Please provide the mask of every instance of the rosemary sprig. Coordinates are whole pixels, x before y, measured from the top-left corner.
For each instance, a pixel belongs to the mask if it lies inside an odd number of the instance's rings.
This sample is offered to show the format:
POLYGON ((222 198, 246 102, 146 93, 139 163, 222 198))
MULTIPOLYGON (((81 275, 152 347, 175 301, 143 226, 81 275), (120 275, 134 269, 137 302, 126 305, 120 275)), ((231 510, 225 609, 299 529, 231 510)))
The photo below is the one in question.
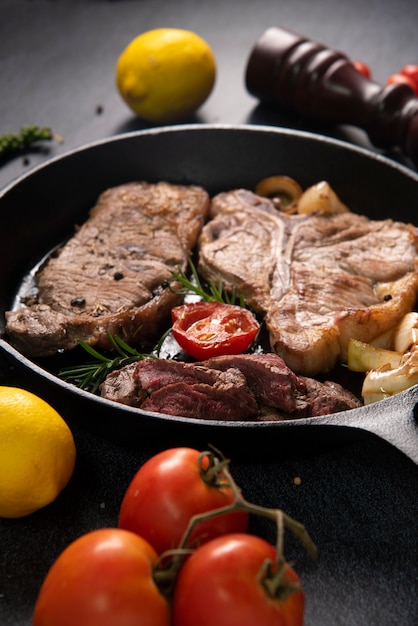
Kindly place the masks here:
POLYGON ((203 301, 214 301, 226 304, 238 304, 245 309, 245 303, 243 297, 238 295, 235 287, 231 293, 224 289, 221 277, 217 284, 209 280, 207 290, 203 286, 193 261, 189 257, 188 261, 193 279, 189 279, 183 270, 172 271, 173 279, 177 280, 183 287, 178 290, 173 290, 177 293, 186 295, 190 293, 197 294, 203 301))
POLYGON ((105 356, 92 347, 88 345, 85 341, 79 340, 78 344, 96 360, 94 361, 80 365, 64 368, 58 373, 62 378, 75 384, 82 389, 96 393, 100 385, 111 371, 148 357, 154 358, 153 355, 140 353, 125 342, 117 335, 107 334, 118 356, 112 358, 105 356))
MULTIPOLYGON (((164 341, 171 331, 170 327, 162 336, 158 342, 152 354, 144 354, 131 347, 117 335, 108 334, 109 339, 118 356, 105 356, 89 345, 85 341, 79 340, 78 344, 95 360, 90 362, 65 368, 59 371, 59 376, 83 389, 96 393, 102 383, 110 372, 134 362, 142 360, 147 357, 158 358, 164 341)), ((217 284, 209 281, 207 291, 203 286, 194 264, 189 258, 190 269, 192 276, 190 280, 182 270, 172 271, 173 280, 178 282, 183 286, 175 293, 186 294, 194 293, 205 301, 214 301, 226 304, 236 304, 239 299, 239 306, 246 307, 242 297, 238 297, 235 289, 230 295, 223 288, 221 279, 217 284)))

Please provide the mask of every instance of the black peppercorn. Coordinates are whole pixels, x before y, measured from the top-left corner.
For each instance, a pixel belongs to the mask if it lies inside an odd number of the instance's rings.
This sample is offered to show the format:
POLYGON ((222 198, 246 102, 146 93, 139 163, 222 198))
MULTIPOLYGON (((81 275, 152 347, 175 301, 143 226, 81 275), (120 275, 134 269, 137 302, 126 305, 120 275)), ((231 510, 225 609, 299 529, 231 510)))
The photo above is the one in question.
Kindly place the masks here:
POLYGON ((80 297, 76 297, 71 300, 71 306, 76 307, 81 307, 85 306, 86 303, 85 298, 80 297))

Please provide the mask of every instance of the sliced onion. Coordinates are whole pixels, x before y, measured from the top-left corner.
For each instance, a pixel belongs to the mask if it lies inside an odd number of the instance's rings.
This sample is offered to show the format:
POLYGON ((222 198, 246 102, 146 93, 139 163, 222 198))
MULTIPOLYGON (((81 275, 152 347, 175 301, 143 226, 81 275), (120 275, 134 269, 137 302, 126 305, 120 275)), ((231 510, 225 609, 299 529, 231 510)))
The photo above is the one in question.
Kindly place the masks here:
POLYGON ((392 396, 413 386, 418 383, 418 349, 414 347, 414 350, 406 354, 399 367, 392 368, 389 366, 385 366, 379 369, 370 371, 364 379, 362 390, 362 395, 365 405, 392 396))
POLYGON ((255 188, 255 193, 260 196, 279 199, 281 204, 286 207, 291 205, 297 201, 302 195, 303 191, 300 185, 293 179, 289 177, 277 175, 278 176, 271 176, 259 181, 255 188))
POLYGON ((395 330, 393 340, 393 346, 396 351, 405 353, 410 349, 412 345, 418 343, 418 312, 411 312, 406 314, 395 330))
POLYGON ((297 202, 297 212, 301 214, 306 214, 318 211, 334 214, 336 213, 349 212, 349 208, 343 204, 331 187, 328 182, 322 181, 305 190, 297 202))
POLYGON ((373 345, 364 343, 360 341, 351 339, 348 345, 348 351, 347 366, 351 371, 362 372, 368 372, 371 370, 376 370, 386 366, 394 368, 399 366, 403 358, 403 354, 398 352, 376 347, 373 345))
POLYGON ((389 350, 393 349, 393 341, 394 329, 392 328, 378 336, 369 342, 375 347, 389 350))

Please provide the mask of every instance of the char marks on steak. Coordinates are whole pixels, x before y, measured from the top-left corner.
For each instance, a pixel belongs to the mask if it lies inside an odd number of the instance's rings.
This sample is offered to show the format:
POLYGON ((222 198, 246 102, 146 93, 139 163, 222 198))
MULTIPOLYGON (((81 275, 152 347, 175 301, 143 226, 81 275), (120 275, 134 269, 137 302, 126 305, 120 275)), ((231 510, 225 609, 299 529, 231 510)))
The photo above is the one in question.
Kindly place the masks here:
POLYGON ((170 360, 148 358, 109 374, 100 389, 102 397, 148 411, 189 418, 220 420, 275 420, 294 419, 328 414, 361 406, 361 402, 350 392, 333 382, 321 382, 302 376, 296 376, 278 355, 270 353, 220 356, 198 363, 187 363, 170 360))
POLYGON ((209 209, 209 197, 206 191, 196 186, 173 185, 163 182, 152 184, 139 182, 126 184, 109 189, 101 194, 88 219, 68 242, 49 258, 37 275, 38 294, 35 302, 28 302, 22 308, 6 314, 8 336, 23 353, 33 356, 44 356, 75 347, 79 339, 99 348, 110 348, 108 334, 119 335, 131 345, 143 345, 160 336, 162 324, 168 320, 171 308, 181 303, 182 297, 169 288, 173 270, 186 269, 188 259, 195 244, 209 209))
POLYGON ((238 291, 250 307, 264 316, 272 351, 281 356, 293 371, 308 376, 331 370, 338 359, 346 361, 349 338, 355 338, 367 342, 393 327, 415 306, 418 290, 418 235, 415 226, 390 220, 371 220, 364 216, 349 212, 335 214, 317 213, 301 215, 289 215, 276 209, 272 201, 242 189, 219 194, 212 199, 210 220, 203 228, 199 243, 199 271, 207 279, 217 282, 221 278, 226 289, 238 291))

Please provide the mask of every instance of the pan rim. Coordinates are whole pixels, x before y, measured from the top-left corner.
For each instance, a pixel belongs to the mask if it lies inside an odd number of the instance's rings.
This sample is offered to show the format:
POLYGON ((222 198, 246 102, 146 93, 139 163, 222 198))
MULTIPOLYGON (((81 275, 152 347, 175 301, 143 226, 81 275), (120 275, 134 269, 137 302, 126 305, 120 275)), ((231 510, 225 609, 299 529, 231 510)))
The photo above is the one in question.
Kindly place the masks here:
POLYGON ((346 141, 321 134, 303 130, 272 126, 268 125, 215 123, 213 124, 197 123, 190 124, 169 125, 121 133, 101 139, 95 140, 68 150, 49 158, 40 164, 35 165, 0 189, 0 199, 14 188, 38 172, 58 162, 97 148, 129 139, 133 140, 137 137, 196 131, 200 132, 227 131, 274 134, 279 136, 294 137, 320 143, 327 144, 380 163, 412 179, 418 183, 418 172, 410 167, 372 150, 346 141))
MULTIPOLYGON (((377 162, 385 168, 389 168, 410 179, 418 185, 418 172, 383 155, 345 141, 307 131, 263 125, 245 124, 220 124, 180 124, 128 132, 97 140, 59 154, 32 168, 0 190, 0 199, 23 182, 52 165, 86 152, 105 146, 144 137, 158 136, 175 133, 227 132, 274 135, 280 137, 296 138, 306 141, 329 146, 361 157, 370 162, 377 162)), ((359 429, 357 415, 367 414, 371 411, 365 406, 328 415, 317 417, 284 420, 248 421, 240 420, 234 421, 212 420, 174 416, 161 413, 148 412, 136 407, 130 407, 101 397, 81 389, 44 369, 19 352, 6 340, 0 337, 0 349, 20 365, 64 392, 74 394, 79 398, 106 408, 121 411, 127 415, 143 417, 157 422, 203 429, 214 427, 228 432, 262 430, 318 426, 337 428, 346 427, 359 429)), ((405 406, 409 409, 415 405, 415 387, 379 402, 382 407, 393 407, 393 411, 405 406)))

